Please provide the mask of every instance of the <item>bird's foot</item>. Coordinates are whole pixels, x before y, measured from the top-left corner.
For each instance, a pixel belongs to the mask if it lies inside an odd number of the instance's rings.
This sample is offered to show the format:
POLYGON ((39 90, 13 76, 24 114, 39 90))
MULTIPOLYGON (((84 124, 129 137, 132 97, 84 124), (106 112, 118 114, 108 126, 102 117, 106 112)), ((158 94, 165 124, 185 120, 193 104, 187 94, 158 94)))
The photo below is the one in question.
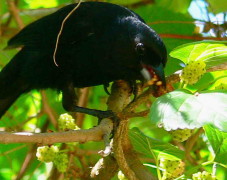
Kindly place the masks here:
POLYGON ((108 110, 106 111, 96 110, 96 117, 100 118, 98 119, 110 118, 115 116, 116 115, 112 112, 114 111, 108 110))
POLYGON ((104 90, 109 96, 110 94, 109 90, 108 92, 109 84, 109 83, 107 83, 102 86, 104 86, 104 90))
POLYGON ((73 112, 85 113, 86 114, 97 117, 99 119, 110 118, 115 116, 115 114, 110 110, 104 111, 93 109, 85 108, 77 106, 76 105, 73 109, 73 112))

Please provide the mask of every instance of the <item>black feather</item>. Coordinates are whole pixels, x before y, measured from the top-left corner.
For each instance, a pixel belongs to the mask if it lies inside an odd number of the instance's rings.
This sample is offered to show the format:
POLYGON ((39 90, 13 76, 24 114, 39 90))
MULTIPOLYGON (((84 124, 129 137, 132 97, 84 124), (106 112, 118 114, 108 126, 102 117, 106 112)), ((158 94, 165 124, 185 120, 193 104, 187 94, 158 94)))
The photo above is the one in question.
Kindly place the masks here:
POLYGON ((69 5, 48 16, 42 18, 32 23, 26 27, 11 39, 8 43, 8 48, 22 47, 21 51, 4 67, 0 74, 0 118, 20 94, 27 92, 33 89, 43 89, 50 88, 69 93, 67 88, 78 87, 85 87, 105 84, 120 79, 130 81, 141 79, 143 78, 140 72, 142 68, 141 62, 150 66, 155 67, 161 64, 164 68, 166 61, 166 50, 164 45, 159 36, 149 27, 144 23, 143 19, 129 9, 114 4, 97 2, 85 2, 72 14, 66 22, 59 40, 58 48, 56 56, 56 60, 59 67, 54 64, 53 55, 57 37, 63 20, 74 7, 76 4, 69 5), (136 51, 136 43, 143 43, 145 48, 145 53, 141 60, 136 51))

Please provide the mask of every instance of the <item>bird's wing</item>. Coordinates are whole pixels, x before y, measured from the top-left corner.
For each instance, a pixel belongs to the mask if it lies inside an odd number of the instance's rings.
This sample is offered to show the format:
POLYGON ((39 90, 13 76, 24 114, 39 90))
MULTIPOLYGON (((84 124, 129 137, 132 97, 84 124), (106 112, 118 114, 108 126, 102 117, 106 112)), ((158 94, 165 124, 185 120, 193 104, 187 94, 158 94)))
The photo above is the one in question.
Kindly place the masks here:
MULTIPOLYGON (((14 48, 23 46, 37 49, 41 48, 42 49, 53 49, 57 40, 57 36, 61 28, 62 22, 68 14, 76 5, 70 5, 63 8, 52 14, 42 18, 34 22, 27 26, 10 40, 6 49, 14 48)), ((63 28, 62 34, 60 40, 60 44, 74 43, 88 37, 93 33, 92 28, 91 20, 89 20, 89 17, 84 16, 80 13, 74 13, 66 22, 63 28)))
MULTIPOLYGON (((80 6, 66 21, 64 25, 59 45, 66 45, 72 43, 78 42, 89 37, 94 33, 101 34, 107 30, 111 26, 113 21, 117 21, 123 17, 133 16, 143 21, 138 15, 127 9, 113 4, 108 3, 94 2, 83 2, 80 6)), ((72 4, 64 7, 54 13, 44 17, 32 23, 26 27, 11 39, 8 43, 7 48, 13 48, 22 46, 33 47, 36 49, 41 48, 42 50, 49 49, 53 49, 56 43, 57 36, 60 30, 63 21, 66 16, 72 11, 76 4, 72 4)))

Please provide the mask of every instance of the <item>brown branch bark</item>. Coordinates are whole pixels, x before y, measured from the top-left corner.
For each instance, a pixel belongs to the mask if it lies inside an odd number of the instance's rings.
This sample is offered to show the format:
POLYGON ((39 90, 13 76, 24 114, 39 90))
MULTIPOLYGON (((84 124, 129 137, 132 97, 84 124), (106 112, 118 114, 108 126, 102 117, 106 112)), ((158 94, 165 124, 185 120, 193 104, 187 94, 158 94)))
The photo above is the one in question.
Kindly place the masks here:
MULTIPOLYGON (((88 102, 89 88, 84 88, 82 89, 81 90, 81 94, 79 98, 78 105, 80 107, 86 107, 88 102)), ((82 127, 84 118, 85 116, 85 114, 81 113, 76 113, 76 123, 78 127, 82 127)))
MULTIPOLYGON (((151 180, 155 179, 140 161, 137 154, 134 151, 128 136, 128 124, 129 120, 128 118, 134 115, 137 115, 137 113, 134 113, 135 108, 143 102, 150 96, 154 93, 154 88, 149 88, 144 92, 134 101, 130 103, 131 88, 127 82, 123 81, 118 81, 113 84, 111 94, 107 102, 108 108, 115 112, 119 117, 118 121, 114 120, 114 131, 113 146, 114 160, 111 155, 101 160, 96 164, 91 173, 91 177, 95 177, 95 179, 105 179, 106 176, 108 180, 112 177, 107 175, 109 174, 113 175, 114 173, 113 168, 116 172, 119 167, 129 180, 151 180), (108 164, 110 161, 116 164, 114 168, 108 164), (105 170, 103 169, 105 166, 105 170)), ((146 111, 138 114, 145 114, 148 112, 146 111)))
POLYGON ((136 100, 137 101, 133 101, 126 106, 123 110, 123 113, 127 113, 125 114, 131 113, 141 104, 144 102, 155 93, 154 89, 152 86, 150 87, 139 96, 138 97, 136 100))
POLYGON ((204 24, 207 22, 202 21, 196 22, 198 21, 170 21, 160 20, 158 21, 150 22, 146 23, 149 25, 160 24, 204 24))
POLYGON ((115 157, 119 166, 119 167, 127 178, 130 180, 139 180, 139 179, 133 170, 130 168, 128 163, 126 159, 126 151, 124 154, 124 150, 131 152, 130 151, 129 149, 128 149, 130 145, 129 140, 127 136, 128 136, 128 123, 126 122, 120 122, 120 124, 116 130, 115 132, 113 148, 114 154, 115 157))
POLYGON ((210 37, 194 36, 185 35, 173 34, 166 34, 162 33, 164 34, 159 34, 161 38, 170 38, 181 39, 185 39, 198 41, 205 40, 217 40, 222 41, 227 40, 227 37, 210 37))
MULTIPOLYGON (((120 119, 120 122, 118 127, 116 128, 114 133, 113 148, 114 155, 120 168, 127 178, 131 180, 151 180, 155 179, 149 171, 143 165, 140 161, 138 157, 133 150, 133 148, 129 139, 128 132, 128 125, 129 121, 127 116, 126 115, 124 120, 124 118, 120 119)), ((125 101, 121 106, 119 106, 123 108, 118 110, 123 112, 121 113, 126 113, 126 114, 131 112, 143 101, 150 96, 153 91, 152 88, 150 88, 139 96, 137 100, 129 104, 128 106, 131 89, 129 85, 125 82, 124 83, 124 84, 121 83, 119 88, 116 88, 116 96, 118 96, 122 99, 124 97, 125 101)))
POLYGON ((20 132, 14 133, 4 132, 0 132, 0 143, 29 143, 48 144, 68 142, 79 142, 83 143, 89 141, 102 141, 104 135, 109 134, 111 133, 113 126, 113 122, 109 119, 104 119, 100 124, 99 126, 86 130, 76 130, 72 131, 62 132, 54 133, 56 132, 50 133, 36 133, 20 132))
POLYGON ((41 93, 42 101, 42 108, 41 110, 44 114, 45 112, 56 129, 57 125, 57 115, 55 111, 54 113, 54 111, 50 106, 48 102, 48 99, 46 94, 42 89, 41 93))
POLYGON ((194 165, 198 165, 198 164, 192 157, 190 153, 192 149, 196 143, 200 135, 204 132, 203 128, 200 128, 199 130, 188 139, 185 145, 185 155, 186 159, 194 165))
POLYGON ((150 110, 143 110, 145 111, 137 112, 132 113, 134 112, 128 113, 126 113, 126 115, 128 118, 141 117, 145 117, 149 114, 150 110))
MULTIPOLYGON (((109 96, 107 104, 108 105, 108 109, 111 110, 116 113, 120 112, 128 102, 130 94, 128 88, 127 90, 128 86, 124 81, 117 81, 119 82, 113 84, 112 87, 111 95, 109 96)), ((107 157, 103 159, 99 160, 93 168, 91 172, 91 177, 97 179, 111 179, 116 173, 119 167, 118 166, 119 164, 117 160, 110 155, 110 156, 107 157), (111 166, 109 166, 109 162, 113 163, 113 165, 111 166)), ((118 128, 116 124, 118 122, 115 122, 115 129, 118 128)), ((120 141, 116 140, 116 143, 121 143, 120 141)), ((121 149, 121 145, 119 145, 119 149, 121 149)))
POLYGON ((131 151, 127 151, 125 154, 126 160, 130 168, 134 173, 135 171, 136 176, 141 180, 156 180, 158 179, 153 176, 152 175, 145 167, 141 162, 137 154, 132 150, 131 151))
POLYGON ((19 11, 17 7, 15 2, 12 0, 7 0, 8 7, 11 14, 14 18, 20 30, 21 29, 24 27, 24 24, 21 18, 20 19, 19 11))
MULTIPOLYGON (((116 171, 119 167, 129 180, 150 180, 155 179, 142 164, 137 156, 133 151, 133 148, 129 139, 128 134, 128 123, 129 121, 127 116, 124 116, 124 113, 129 114, 126 110, 132 111, 139 105, 134 102, 133 105, 127 106, 129 102, 131 93, 131 89, 128 83, 124 81, 118 81, 113 84, 112 88, 111 95, 108 100, 107 105, 108 103, 108 109, 110 109, 119 115, 119 121, 114 121, 115 125, 113 143, 113 149, 115 160, 118 166, 113 166, 116 171)), ((106 167, 106 172, 113 173, 106 163, 110 160, 109 158, 106 162, 102 161, 97 163, 92 172, 92 177, 96 177, 96 179, 100 179, 104 177, 102 172, 101 174, 102 167, 106 167)), ((146 96, 152 92, 150 88, 149 90, 144 93, 147 95, 141 95, 140 100, 140 104, 143 99, 144 101, 144 96, 146 96)))
MULTIPOLYGON (((114 156, 119 166, 119 167, 128 179, 133 180, 138 180, 138 179, 135 173, 129 166, 126 159, 125 155, 124 150, 129 150, 131 146, 128 136, 128 119, 125 119, 121 118, 118 126, 116 127, 114 132, 113 147, 114 156)), ((124 108, 129 102, 131 93, 131 88, 128 83, 127 83, 123 81, 119 81, 113 85, 111 94, 114 99, 109 99, 107 104, 109 105, 112 111, 117 112, 121 112, 124 108), (117 103, 116 99, 118 99, 117 103)))
POLYGON ((105 158, 101 158, 92 169, 91 174, 91 178, 93 178, 95 180, 111 180, 114 176, 118 170, 118 165, 115 158, 111 155, 105 158))
POLYGON ((227 62, 220 64, 216 66, 210 67, 212 68, 207 69, 207 72, 219 71, 223 70, 227 70, 227 62))

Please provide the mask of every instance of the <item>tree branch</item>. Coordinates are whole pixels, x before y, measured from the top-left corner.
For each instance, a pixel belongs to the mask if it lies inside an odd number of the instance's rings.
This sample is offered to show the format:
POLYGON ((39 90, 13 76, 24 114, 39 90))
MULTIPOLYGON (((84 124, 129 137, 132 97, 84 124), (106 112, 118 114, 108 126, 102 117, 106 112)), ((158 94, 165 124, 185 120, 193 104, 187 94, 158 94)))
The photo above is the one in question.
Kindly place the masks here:
POLYGON ((154 178, 152 174, 144 167, 135 153, 133 152, 133 148, 129 139, 128 134, 128 125, 129 121, 127 116, 123 115, 129 113, 129 111, 132 111, 139 105, 135 102, 139 101, 140 104, 143 101, 145 96, 148 97, 152 91, 152 88, 150 88, 138 97, 134 102, 129 104, 131 92, 131 87, 127 82, 123 81, 118 81, 113 84, 111 93, 113 100, 108 98, 108 105, 113 105, 112 110, 118 114, 120 114, 119 122, 115 122, 116 126, 118 126, 114 129, 113 148, 114 156, 120 168, 127 178, 131 180, 153 180, 154 178))
POLYGON ((109 157, 101 158, 92 169, 91 174, 91 178, 93 178, 95 180, 111 180, 114 175, 115 175, 118 170, 118 165, 115 158, 111 155, 107 156, 109 157))
MULTIPOLYGON (((89 91, 90 88, 87 87, 87 88, 80 89, 81 94, 80 95, 79 100, 77 105, 80 107, 86 107, 88 103, 88 99, 89 91)), ((78 127, 82 127, 84 118, 85 116, 85 114, 81 113, 74 113, 76 114, 76 118, 74 119, 76 119, 76 123, 78 127)))
POLYGON ((96 127, 86 130, 75 130, 64 132, 60 132, 54 133, 56 132, 50 133, 38 133, 20 132, 14 133, 4 132, 0 132, 0 143, 31 143, 46 144, 50 144, 64 142, 64 143, 69 142, 79 142, 83 143, 89 141, 102 141, 104 136, 108 134, 108 136, 111 132, 113 128, 113 124, 111 120, 109 119, 103 119, 103 121, 96 127))
POLYGON ((123 113, 128 114, 128 113, 132 113, 135 109, 136 108, 141 104, 147 100, 148 98, 154 94, 155 94, 154 87, 152 86, 150 87, 140 95, 138 97, 136 100, 137 101, 133 101, 128 104, 123 110, 123 113))
POLYGON ((212 68, 207 69, 207 73, 208 72, 218 71, 227 70, 227 62, 220 64, 216 66, 210 67, 212 68))
POLYGON ((22 29, 24 26, 24 24, 22 20, 19 15, 19 11, 17 7, 16 6, 15 2, 12 0, 7 0, 8 7, 11 14, 14 18, 19 28, 22 29))
POLYGON ((197 35, 193 36, 186 35, 174 34, 166 34, 162 33, 164 34, 159 34, 161 38, 167 38, 182 39, 197 40, 197 41, 206 40, 217 40, 222 41, 227 40, 227 37, 209 37, 195 36, 197 35))
POLYGON ((41 111, 42 113, 46 113, 50 120, 56 129, 57 125, 57 119, 56 121, 57 117, 56 112, 54 112, 54 111, 50 106, 48 102, 48 99, 46 94, 42 89, 41 93, 42 101, 42 107, 41 111))
MULTIPOLYGON (((134 153, 133 148, 129 139, 128 132, 128 125, 129 121, 127 116, 122 116, 124 117, 119 120, 119 126, 115 129, 114 136, 114 141, 113 147, 114 155, 120 168, 127 178, 131 180, 153 180, 155 179, 151 173, 146 169, 140 161, 137 155, 137 154, 134 153)), ((116 91, 121 98, 125 98, 126 103, 123 105, 121 110, 123 114, 127 114, 133 111, 139 104, 143 102, 154 92, 152 87, 150 88, 139 96, 136 100, 128 105, 129 101, 128 102, 131 90, 130 86, 126 83, 124 85, 123 83, 123 88, 116 91)))
POLYGON ((192 150, 198 140, 199 136, 204 132, 203 128, 201 128, 187 140, 185 146, 185 155, 186 159, 194 165, 198 165, 196 161, 192 158, 191 153, 192 150))

